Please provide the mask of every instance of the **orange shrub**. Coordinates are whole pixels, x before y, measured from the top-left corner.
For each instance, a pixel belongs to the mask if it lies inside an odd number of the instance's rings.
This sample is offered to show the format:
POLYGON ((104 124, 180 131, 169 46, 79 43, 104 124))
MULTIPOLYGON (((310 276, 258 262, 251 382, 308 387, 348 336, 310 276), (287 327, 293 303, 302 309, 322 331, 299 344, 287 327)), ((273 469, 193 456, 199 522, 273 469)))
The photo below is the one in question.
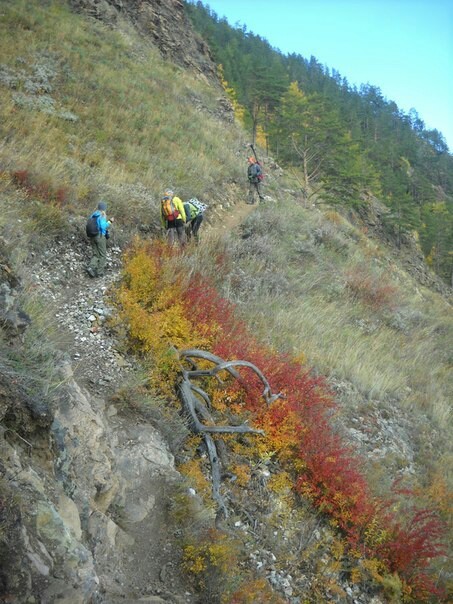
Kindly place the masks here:
POLYGON ((56 187, 48 181, 40 180, 32 176, 32 174, 27 170, 18 170, 11 173, 13 182, 29 196, 34 197, 42 201, 52 203, 58 206, 61 206, 67 202, 69 195, 68 189, 64 186, 56 187))
POLYGON ((228 599, 228 604, 284 604, 285 600, 273 592, 268 583, 263 577, 255 580, 249 580, 243 583, 239 589, 232 595, 231 599, 228 599))

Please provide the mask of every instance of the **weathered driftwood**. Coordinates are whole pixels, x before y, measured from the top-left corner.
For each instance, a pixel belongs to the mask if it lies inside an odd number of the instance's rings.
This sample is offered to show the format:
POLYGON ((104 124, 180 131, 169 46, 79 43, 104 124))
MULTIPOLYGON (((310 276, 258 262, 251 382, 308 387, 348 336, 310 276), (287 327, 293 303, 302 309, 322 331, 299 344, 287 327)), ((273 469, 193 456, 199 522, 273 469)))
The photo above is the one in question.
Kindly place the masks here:
POLYGON ((216 444, 211 435, 213 433, 241 433, 264 434, 263 430, 258 430, 251 427, 245 422, 236 426, 229 425, 223 426, 216 426, 209 410, 211 403, 209 396, 202 388, 192 383, 192 379, 203 377, 213 377, 223 383, 218 373, 225 371, 236 379, 242 378, 235 367, 245 367, 250 369, 258 376, 264 387, 262 395, 268 405, 275 401, 282 394, 272 394, 269 383, 261 371, 250 362, 241 360, 225 361, 219 357, 208 352, 196 349, 178 351, 179 358, 184 365, 189 365, 190 369, 182 368, 182 375, 183 379, 179 387, 180 395, 184 408, 191 418, 194 432, 202 434, 206 447, 211 467, 212 492, 214 500, 218 503, 220 511, 226 516, 228 515, 226 504, 220 492, 221 474, 221 466, 216 444), (194 359, 201 359, 212 363, 213 367, 209 369, 199 369, 194 359))
POLYGON ((264 374, 253 364, 247 361, 240 360, 226 361, 217 356, 202 350, 192 349, 178 352, 181 360, 189 359, 194 367, 193 358, 199 358, 213 362, 216 365, 211 369, 200 370, 196 369, 186 372, 188 377, 215 376, 222 371, 226 371, 237 379, 240 378, 240 374, 233 368, 238 367, 248 367, 257 375, 263 384, 264 388, 262 395, 268 405, 281 397, 281 394, 271 394, 271 388, 264 374))

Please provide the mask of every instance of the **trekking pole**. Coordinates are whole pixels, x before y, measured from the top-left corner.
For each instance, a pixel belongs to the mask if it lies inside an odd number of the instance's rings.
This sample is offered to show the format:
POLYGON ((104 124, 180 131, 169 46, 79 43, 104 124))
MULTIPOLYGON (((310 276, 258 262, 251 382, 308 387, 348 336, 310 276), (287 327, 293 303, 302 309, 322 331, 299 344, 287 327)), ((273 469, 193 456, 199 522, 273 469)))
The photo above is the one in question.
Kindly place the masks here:
POLYGON ((250 144, 250 148, 252 149, 255 159, 258 163, 260 163, 257 156, 256 151, 253 144, 250 144))

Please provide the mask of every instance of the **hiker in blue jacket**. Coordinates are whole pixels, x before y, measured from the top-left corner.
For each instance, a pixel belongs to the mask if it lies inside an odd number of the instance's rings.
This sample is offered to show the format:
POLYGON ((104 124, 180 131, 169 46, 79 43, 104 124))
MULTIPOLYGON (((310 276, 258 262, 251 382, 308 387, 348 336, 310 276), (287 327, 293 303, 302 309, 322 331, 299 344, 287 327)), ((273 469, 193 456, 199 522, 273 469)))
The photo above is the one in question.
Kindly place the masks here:
POLYGON ((92 251, 92 256, 87 271, 90 277, 99 277, 105 275, 105 267, 107 259, 107 246, 106 241, 109 237, 109 228, 113 219, 107 220, 106 211, 107 205, 104 201, 100 201, 95 212, 91 215, 89 220, 95 227, 90 234, 87 227, 87 234, 90 240, 92 251))

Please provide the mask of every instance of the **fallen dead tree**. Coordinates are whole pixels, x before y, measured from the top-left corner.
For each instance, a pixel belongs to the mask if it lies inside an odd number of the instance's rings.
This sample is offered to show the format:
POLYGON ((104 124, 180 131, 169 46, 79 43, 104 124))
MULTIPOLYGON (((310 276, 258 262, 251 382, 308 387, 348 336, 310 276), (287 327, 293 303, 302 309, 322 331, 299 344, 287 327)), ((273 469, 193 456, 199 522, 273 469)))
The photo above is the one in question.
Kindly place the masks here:
POLYGON ((270 386, 264 374, 252 363, 242 360, 225 361, 221 358, 206 351, 195 349, 177 351, 182 367, 182 381, 179 386, 180 397, 184 408, 191 420, 194 432, 202 435, 205 443, 211 467, 212 492, 214 500, 218 503, 220 511, 227 517, 228 513, 224 499, 220 493, 221 475, 221 464, 216 444, 211 434, 216 433, 241 433, 264 434, 262 430, 254 429, 245 422, 239 425, 227 425, 217 426, 210 412, 211 402, 208 394, 199 386, 192 381, 198 378, 209 377, 217 379, 219 383, 223 383, 220 374, 226 372, 235 379, 241 379, 237 368, 246 367, 255 373, 263 385, 262 397, 268 406, 283 395, 279 394, 272 394, 270 386), (200 369, 197 363, 199 360, 211 363, 212 367, 200 369))

